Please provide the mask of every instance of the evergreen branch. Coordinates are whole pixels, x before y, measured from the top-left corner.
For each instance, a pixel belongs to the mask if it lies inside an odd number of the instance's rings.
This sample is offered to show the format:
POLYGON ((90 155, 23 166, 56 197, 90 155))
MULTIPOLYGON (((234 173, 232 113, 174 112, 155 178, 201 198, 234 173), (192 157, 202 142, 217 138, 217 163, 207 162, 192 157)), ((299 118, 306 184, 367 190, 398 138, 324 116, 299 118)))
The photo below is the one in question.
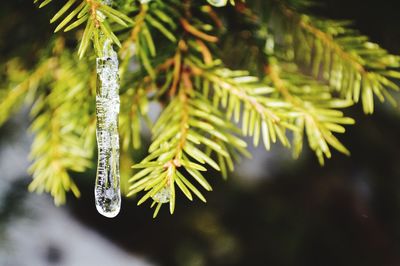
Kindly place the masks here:
POLYGON ((30 129, 34 132, 35 136, 32 146, 30 157, 33 161, 29 171, 33 176, 33 180, 29 187, 29 191, 48 192, 54 197, 56 205, 64 204, 66 197, 66 192, 72 191, 75 196, 79 197, 79 191, 69 174, 69 171, 82 172, 92 165, 90 160, 94 146, 87 146, 93 136, 87 134, 93 132, 85 130, 91 119, 89 99, 94 95, 87 89, 88 77, 82 77, 80 73, 87 73, 86 65, 76 68, 76 61, 72 59, 72 54, 58 59, 57 63, 49 73, 51 91, 42 90, 35 102, 31 112, 35 118, 30 129))
POLYGON ((400 72, 392 69, 399 67, 399 57, 390 54, 376 44, 369 42, 367 37, 360 35, 355 31, 347 28, 348 22, 324 20, 301 14, 285 6, 281 6, 282 18, 273 20, 272 24, 286 25, 285 32, 290 34, 291 40, 282 45, 289 49, 285 59, 296 61, 309 67, 313 76, 327 81, 331 87, 340 92, 341 97, 356 102, 362 101, 364 113, 373 114, 374 106, 374 94, 382 102, 386 99, 396 105, 395 101, 386 88, 399 90, 398 86, 389 79, 392 78, 400 78, 400 72), (285 20, 277 23, 281 19, 285 20))
POLYGON ((148 100, 146 91, 139 87, 136 89, 131 88, 121 95, 121 106, 119 122, 119 131, 121 136, 122 148, 123 150, 128 151, 132 147, 135 149, 139 149, 141 146, 141 137, 140 133, 142 128, 141 125, 141 118, 144 118, 147 123, 151 126, 151 120, 147 117, 148 109, 148 100))
POLYGON ((200 184, 205 190, 210 191, 211 187, 201 172, 207 169, 202 165, 208 165, 216 170, 221 171, 225 177, 228 169, 233 171, 233 157, 237 151, 244 152, 245 142, 230 133, 235 131, 235 127, 223 119, 223 114, 209 103, 207 98, 198 92, 200 84, 194 83, 192 79, 198 75, 192 65, 187 65, 182 53, 188 53, 188 47, 182 39, 179 43, 174 59, 165 71, 175 79, 170 82, 170 90, 177 90, 177 94, 169 93, 171 100, 157 121, 152 128, 153 134, 153 141, 149 149, 149 155, 138 164, 133 167, 141 170, 131 178, 130 196, 144 190, 145 194, 137 204, 141 204, 151 197, 155 203, 151 206, 157 206, 154 215, 155 217, 163 204, 169 202, 170 212, 173 213, 175 206, 175 183, 189 200, 192 200, 192 192, 203 201, 206 201, 201 192, 193 185, 191 180, 184 176, 190 176, 200 184), (218 162, 213 159, 213 153, 217 157, 218 162))
POLYGON ((324 165, 324 157, 331 158, 330 146, 347 155, 351 155, 348 150, 332 133, 344 133, 345 129, 342 125, 354 124, 354 120, 344 116, 342 112, 337 110, 339 108, 344 108, 353 104, 349 101, 332 98, 328 88, 297 73, 284 73, 287 75, 282 75, 282 71, 276 59, 270 58, 270 64, 267 69, 267 81, 276 88, 285 100, 292 105, 291 107, 293 115, 294 123, 300 130, 294 131, 293 140, 294 145, 293 149, 294 155, 297 159, 302 149, 303 143, 303 135, 305 130, 307 136, 310 148, 315 152, 321 165, 324 165))
POLYGON ((157 30, 166 39, 170 42, 175 43, 177 42, 176 35, 173 31, 178 26, 174 20, 177 15, 176 12, 160 1, 153 1, 151 4, 153 8, 149 8, 149 4, 144 4, 140 5, 140 11, 135 17, 133 23, 133 27, 128 38, 123 43, 120 54, 122 59, 121 68, 121 78, 123 74, 131 61, 132 57, 136 55, 142 67, 145 69, 152 79, 154 79, 156 75, 153 60, 157 54, 157 48, 155 44, 159 37, 155 41, 153 32, 157 30))
MULTIPOLYGON (((174 98, 169 105, 163 112, 153 129, 154 133, 154 140, 149 149, 150 155, 139 164, 134 166, 136 168, 143 168, 130 181, 135 183, 130 187, 131 191, 128 195, 134 194, 142 190, 148 191, 137 204, 141 204, 151 197, 159 205, 163 203, 169 202, 170 206, 170 212, 173 213, 175 204, 175 191, 174 187, 176 183, 190 200, 192 200, 191 192, 187 189, 189 182, 178 169, 183 166, 190 171, 197 174, 196 176, 207 191, 212 189, 198 170, 206 170, 199 164, 192 162, 191 157, 193 153, 200 153, 203 158, 207 156, 189 143, 189 135, 192 131, 191 124, 201 123, 189 116, 190 109, 194 107, 189 104, 189 96, 191 88, 186 86, 190 86, 190 82, 186 79, 186 84, 180 88, 178 97, 174 98), (168 128, 164 128, 167 124, 164 123, 168 121, 168 128)), ((201 193, 192 185, 189 185, 190 190, 194 193, 198 195, 200 199, 205 200, 201 193)), ((196 158, 203 163, 205 163, 204 159, 196 158)), ((159 209, 159 207, 155 213, 156 216, 159 209)))
POLYGON ((286 108, 287 104, 279 99, 274 99, 267 96, 276 91, 271 87, 260 83, 256 77, 250 76, 244 71, 239 71, 235 72, 225 68, 210 69, 200 68, 193 62, 189 61, 186 63, 193 68, 195 73, 203 77, 206 82, 203 93, 207 97, 211 97, 215 107, 220 107, 226 110, 227 118, 229 121, 233 118, 236 123, 242 122, 242 135, 253 137, 253 145, 258 146, 261 136, 266 150, 270 149, 271 142, 275 143, 278 138, 284 146, 289 146, 289 142, 286 136, 286 128, 296 130, 295 127, 287 122, 288 113, 286 108), (213 89, 213 93, 208 92, 211 87, 213 89))
POLYGON ((89 162, 84 150, 79 149, 80 143, 78 137, 72 134, 60 133, 61 129, 59 123, 60 115, 55 109, 53 113, 47 109, 47 111, 36 118, 32 125, 33 131, 38 134, 33 142, 32 147, 31 156, 35 161, 29 169, 34 179, 29 186, 29 191, 48 192, 54 197, 55 204, 59 205, 64 203, 66 199, 66 192, 71 191, 77 197, 81 196, 75 184, 68 174, 67 169, 79 172, 83 171, 89 166, 89 162), (50 121, 50 124, 44 122, 50 121))
POLYGON ((7 73, 9 82, 12 87, 5 92, 3 92, 0 103, 0 110, 2 110, 0 113, 0 126, 6 122, 9 117, 22 106, 23 103, 29 104, 32 103, 36 95, 37 90, 43 80, 53 68, 55 64, 55 58, 50 58, 44 61, 31 73, 25 73, 21 68, 16 60, 9 62, 7 66, 7 73))
MULTIPOLYGON (((282 5, 270 21, 271 32, 262 25, 261 20, 248 10, 244 3, 237 1, 235 9, 240 13, 238 18, 215 12, 211 6, 202 1, 154 0, 149 2, 129 1, 119 5, 121 12, 106 6, 99 0, 64 0, 65 4, 50 21, 59 23, 55 30, 69 31, 85 24, 78 54, 81 58, 92 41, 96 52, 101 57, 103 37, 121 45, 120 55, 122 59, 120 74, 122 85, 120 127, 122 150, 126 153, 141 146, 141 120, 146 121, 153 134, 147 157, 132 167, 138 170, 130 180, 129 195, 141 193, 138 205, 150 199, 157 215, 164 203, 169 203, 170 213, 175 211, 176 195, 180 191, 191 201, 195 194, 201 201, 206 201, 198 185, 211 192, 211 186, 204 173, 209 167, 219 171, 225 179, 234 168, 234 161, 241 155, 248 155, 245 142, 239 136, 251 136, 255 147, 263 140, 266 149, 279 140, 286 147, 292 146, 295 157, 300 155, 305 137, 321 163, 331 156, 331 148, 346 154, 350 153, 334 134, 346 132, 344 126, 355 122, 340 110, 361 99, 366 113, 372 113, 374 94, 382 101, 391 97, 386 88, 399 89, 389 78, 400 78, 400 73, 392 69, 399 65, 399 59, 348 28, 345 23, 319 19, 296 12, 303 1, 293 1, 292 9, 282 5), (226 52, 238 64, 222 64, 217 58, 218 49, 217 42, 226 38, 218 30, 227 19, 234 25, 240 24, 240 29, 233 27, 242 37, 230 33, 232 45, 241 56, 226 52), (157 101, 164 109, 154 125, 147 116, 149 101, 157 101), (293 140, 289 139, 288 129, 293 131, 293 140), (122 27, 132 27, 127 31, 119 31, 122 27), (243 13, 247 17, 237 24, 243 13), (250 71, 232 71, 238 68, 250 71), (262 80, 254 76, 266 76, 262 80), (232 41, 241 38, 241 42, 232 41)), ((17 80, 19 84, 14 90, 6 90, 0 106, 7 114, 0 114, 0 124, 25 99, 36 99, 32 113, 35 118, 32 128, 36 135, 32 150, 33 163, 31 169, 34 179, 29 189, 51 192, 57 204, 64 202, 67 190, 79 193, 68 171, 83 171, 88 167, 94 145, 95 123, 91 106, 94 93, 84 87, 94 84, 92 72, 84 63, 77 63, 65 47, 56 57, 50 56, 41 63, 26 81, 17 80)), ((226 5, 228 1, 209 1, 213 5, 226 5)), ((52 0, 34 0, 44 7, 52 0)), ((124 166, 131 161, 125 158, 124 166)))
MULTIPOLYGON (((308 141, 312 150, 316 153, 320 163, 324 164, 324 157, 331 157, 330 146, 346 154, 350 153, 336 138, 332 133, 344 133, 345 130, 342 124, 354 124, 352 119, 344 117, 343 113, 333 109, 344 108, 351 105, 351 101, 332 98, 329 88, 320 84, 317 80, 308 78, 297 71, 282 69, 274 57, 275 55, 285 57, 287 50, 282 50, 283 56, 274 50, 274 45, 270 43, 271 34, 267 35, 266 53, 270 63, 267 69, 265 81, 268 85, 276 89, 281 99, 289 105, 286 108, 288 112, 287 117, 290 117, 288 123, 297 127, 299 129, 293 131, 293 154, 297 158, 302 150, 304 130, 307 134, 308 141)), ((246 17, 247 27, 254 27, 257 32, 263 31, 257 27, 257 21, 261 20, 250 10, 246 6, 242 6, 237 10, 241 15, 246 17)), ((254 35, 252 41, 257 45, 261 43, 258 39, 265 38, 265 36, 254 35)), ((258 59, 262 65, 263 59, 258 59)), ((275 37, 279 40, 280 34, 275 37)), ((279 29, 278 25, 272 25, 279 29)), ((287 69, 293 69, 293 66, 287 69)), ((263 50, 260 46, 259 50, 263 50)))
POLYGON ((11 89, 5 91, 1 96, 0 107, 2 111, 0 117, 2 123, 18 108, 24 103, 30 105, 31 115, 35 118, 31 126, 35 136, 32 146, 30 158, 34 161, 29 169, 34 179, 29 186, 29 191, 47 192, 51 193, 57 205, 64 203, 67 191, 71 191, 79 197, 79 190, 69 176, 68 171, 82 171, 89 167, 91 154, 94 147, 92 127, 87 126, 90 122, 90 100, 95 91, 86 89, 91 77, 87 64, 78 64, 74 56, 65 50, 63 39, 57 39, 52 45, 40 53, 44 58, 36 65, 31 73, 22 70, 17 61, 11 61, 7 67, 7 76, 11 89))
MULTIPOLYGON (((74 29, 84 23, 86 23, 86 25, 78 51, 79 58, 82 58, 86 51, 92 39, 97 54, 102 54, 102 47, 100 47, 100 39, 103 35, 113 41, 116 45, 121 46, 120 41, 113 32, 108 21, 114 22, 126 28, 133 21, 124 14, 104 4, 99 0, 68 0, 65 4, 53 17, 50 21, 52 23, 61 20, 55 30, 56 33, 63 28, 65 32, 74 29)), ((46 0, 39 5, 39 9, 45 6, 52 1, 46 0)), ((35 0, 35 3, 41 1, 39 0, 35 0)))
MULTIPOLYGON (((230 133, 232 126, 220 118, 221 114, 205 102, 203 98, 192 90, 192 85, 187 72, 182 77, 183 83, 178 94, 165 109, 153 128, 154 139, 149 149, 150 154, 139 164, 133 167, 141 170, 130 180, 133 184, 129 196, 143 190, 147 193, 137 203, 141 204, 151 197, 158 205, 169 202, 170 206, 170 212, 173 213, 175 205, 175 183, 189 200, 192 200, 192 193, 205 202, 205 198, 202 194, 185 175, 189 176, 209 192, 212 188, 201 172, 207 169, 202 165, 206 164, 217 170, 221 170, 219 164, 233 166, 230 150, 226 149, 227 144, 242 149, 246 144, 230 133), (222 163, 219 159, 218 163, 203 151, 207 147, 224 158, 222 163)), ((155 216, 160 209, 156 208, 155 216)))

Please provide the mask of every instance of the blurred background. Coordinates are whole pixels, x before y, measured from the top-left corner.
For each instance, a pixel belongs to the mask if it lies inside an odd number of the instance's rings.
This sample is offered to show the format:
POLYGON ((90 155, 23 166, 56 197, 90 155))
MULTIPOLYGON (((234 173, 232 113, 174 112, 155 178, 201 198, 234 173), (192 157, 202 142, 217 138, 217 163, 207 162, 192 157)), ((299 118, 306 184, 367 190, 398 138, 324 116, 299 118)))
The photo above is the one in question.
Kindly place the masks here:
MULTIPOLYGON (((86 173, 74 177, 82 192, 80 200, 70 197, 66 206, 56 208, 50 196, 31 194, 26 189, 31 179, 25 172, 29 165, 28 156, 32 136, 28 133, 29 117, 25 109, 0 128, 0 266, 44 266, 51 265, 74 266, 174 265, 179 266, 224 265, 321 266, 355 265, 388 266, 400 265, 400 113, 398 108, 381 105, 373 116, 365 117, 358 106, 348 113, 357 119, 357 125, 349 128, 347 134, 340 137, 353 154, 350 158, 336 153, 325 167, 320 167, 312 153, 305 151, 299 161, 292 160, 290 152, 276 145, 268 154, 262 149, 254 151, 254 159, 242 161, 228 181, 222 181, 216 173, 211 180, 215 191, 207 194, 208 204, 190 203, 183 199, 178 200, 176 213, 172 217, 163 209, 156 220, 152 219, 152 210, 146 207, 136 207, 136 200, 124 200, 120 215, 110 220, 99 215, 94 208, 93 189, 95 173, 86 173)), ((332 18, 354 20, 354 27, 393 53, 400 54, 399 2, 386 0, 322 0, 313 9, 314 13, 332 18)), ((49 14, 37 10, 31 0, 0 1, 0 64, 18 53, 26 56, 27 65, 32 59, 29 54, 50 38, 53 29, 48 22, 49 14), (37 40, 26 48, 31 39, 37 40)))

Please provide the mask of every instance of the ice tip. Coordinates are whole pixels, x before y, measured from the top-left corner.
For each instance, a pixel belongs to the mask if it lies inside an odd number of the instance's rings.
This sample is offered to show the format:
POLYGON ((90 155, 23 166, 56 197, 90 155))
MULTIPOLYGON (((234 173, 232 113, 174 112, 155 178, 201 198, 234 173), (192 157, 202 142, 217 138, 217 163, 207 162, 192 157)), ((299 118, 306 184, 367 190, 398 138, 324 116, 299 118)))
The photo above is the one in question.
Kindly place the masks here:
POLYGON ((96 210, 97 208, 98 213, 107 218, 114 218, 119 214, 120 210, 120 208, 119 208, 112 210, 105 210, 99 206, 96 205, 96 210))

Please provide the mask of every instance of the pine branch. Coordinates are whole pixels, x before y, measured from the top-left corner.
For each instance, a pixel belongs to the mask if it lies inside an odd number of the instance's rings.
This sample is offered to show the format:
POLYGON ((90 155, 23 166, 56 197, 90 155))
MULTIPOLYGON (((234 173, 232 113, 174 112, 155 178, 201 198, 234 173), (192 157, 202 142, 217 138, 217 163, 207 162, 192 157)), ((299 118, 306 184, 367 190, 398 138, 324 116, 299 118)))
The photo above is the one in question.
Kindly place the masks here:
POLYGON ((88 153, 83 148, 79 149, 78 147, 82 147, 82 140, 75 134, 71 132, 67 132, 61 133, 62 128, 60 128, 59 122, 61 114, 55 110, 47 108, 46 112, 37 117, 33 123, 31 128, 37 135, 32 145, 31 158, 35 160, 29 169, 34 179, 29 186, 29 191, 48 192, 54 197, 55 204, 58 205, 65 203, 66 197, 66 192, 71 191, 76 197, 80 197, 80 192, 68 173, 68 169, 77 172, 82 172, 90 165, 88 153))
POLYGON ((273 99, 267 96, 274 92, 274 88, 260 83, 256 77, 250 76, 244 71, 239 71, 235 72, 225 68, 207 69, 197 68, 193 62, 188 62, 197 74, 204 78, 206 82, 203 92, 208 98, 209 94, 215 106, 225 109, 227 114, 226 119, 230 120, 233 118, 236 123, 242 122, 242 135, 253 137, 253 145, 258 146, 261 136, 263 140, 265 148, 269 151, 271 143, 275 143, 278 138, 284 146, 289 146, 289 142, 286 136, 286 128, 296 130, 295 127, 287 122, 288 113, 285 109, 286 103, 278 99, 273 99), (210 88, 214 90, 210 95, 209 91, 210 88))
POLYGON ((93 95, 87 88, 90 76, 82 77, 80 73, 87 73, 86 65, 76 66, 76 60, 71 60, 71 54, 65 54, 56 60, 56 64, 52 66, 52 70, 48 72, 51 90, 41 90, 32 108, 31 114, 35 118, 30 128, 36 136, 32 145, 30 157, 33 161, 29 171, 33 176, 33 180, 29 187, 29 191, 48 192, 54 197, 56 205, 64 204, 66 197, 66 192, 72 191, 75 196, 79 197, 79 191, 69 174, 69 171, 82 172, 91 166, 91 160, 93 148, 93 127, 88 127, 93 116, 90 112, 90 104, 93 100, 93 95))
MULTIPOLYGON (((173 213, 175 206, 175 183, 188 199, 192 200, 191 192, 205 202, 204 196, 195 187, 190 180, 186 179, 185 174, 186 172, 205 189, 210 191, 211 187, 201 172, 207 170, 202 164, 207 164, 217 170, 221 170, 217 162, 201 150, 206 147, 223 157, 233 167, 232 159, 226 146, 236 146, 240 149, 244 147, 245 143, 229 133, 233 126, 220 118, 220 113, 210 105, 207 105, 202 96, 195 92, 188 72, 184 72, 182 76, 178 95, 168 105, 153 128, 154 139, 149 149, 149 155, 139 164, 133 167, 141 169, 130 181, 134 183, 131 187, 131 195, 143 190, 147 192, 137 204, 141 204, 151 197, 159 206, 163 203, 170 202, 170 212, 173 213)), ((160 208, 156 207, 155 216, 160 208)))
MULTIPOLYGON (((366 114, 374 113, 374 94, 382 102, 386 99, 395 105, 395 101, 387 89, 399 90, 398 86, 390 78, 400 79, 400 72, 393 69, 399 67, 399 57, 390 54, 376 44, 369 42, 367 36, 359 35, 357 31, 347 28, 348 22, 318 19, 314 17, 298 13, 294 10, 281 5, 279 9, 283 16, 278 15, 271 23, 276 27, 284 30, 284 34, 290 34, 290 38, 285 38, 284 46, 286 59, 295 61, 308 67, 315 78, 326 80, 331 87, 340 92, 341 97, 356 102, 362 101, 363 109, 366 114)), ((281 39, 278 29, 276 40, 281 39)))
POLYGON ((87 89, 91 76, 86 64, 78 64, 76 59, 71 53, 66 52, 63 39, 58 39, 38 54, 43 57, 31 72, 23 70, 19 63, 20 58, 10 61, 7 67, 7 76, 10 88, 4 91, 1 97, 0 106, 3 110, 0 115, 1 123, 5 122, 13 112, 17 111, 24 104, 29 106, 31 110, 31 116, 35 117, 30 129, 36 134, 32 145, 30 158, 33 162, 29 170, 34 179, 29 187, 29 191, 47 192, 51 193, 57 205, 64 203, 67 191, 71 191, 78 197, 80 192, 70 177, 68 171, 83 172, 90 164, 90 160, 94 146, 93 138, 94 134, 90 116, 91 91, 87 89))
MULTIPOLYGON (((242 120, 243 134, 253 136, 254 145, 258 145, 262 135, 266 147, 270 149, 270 143, 280 139, 284 145, 290 145, 286 135, 286 128, 294 129, 294 126, 286 122, 289 114, 285 108, 286 103, 278 99, 272 99, 267 96, 276 90, 259 82, 257 78, 250 76, 244 71, 232 71, 223 67, 215 61, 207 45, 216 41, 211 34, 201 32, 194 23, 184 19, 180 19, 182 29, 187 34, 185 40, 179 41, 175 54, 154 68, 158 77, 162 76, 166 83, 157 95, 167 97, 168 103, 153 128, 153 140, 149 150, 149 155, 133 168, 141 169, 131 180, 132 184, 129 196, 142 191, 146 192, 137 204, 141 204, 150 198, 154 199, 152 207, 156 206, 154 216, 158 213, 163 203, 169 202, 171 214, 175 208, 175 183, 190 201, 193 193, 205 202, 204 196, 196 189, 191 180, 193 178, 208 191, 212 189, 201 172, 206 170, 203 164, 214 168, 222 173, 225 178, 228 170, 233 170, 235 158, 240 154, 247 154, 245 142, 232 133, 241 133, 230 121, 233 117, 238 122, 242 120), (188 175, 192 178, 186 179, 188 175)), ((145 85, 146 75, 141 83, 145 85)))
POLYGON ((322 85, 298 73, 291 72, 282 73, 282 69, 275 58, 270 58, 270 64, 266 71, 267 73, 266 80, 277 89, 283 98, 292 105, 289 109, 291 109, 295 125, 300 129, 293 133, 293 141, 294 145, 293 149, 294 155, 297 159, 302 149, 303 143, 303 136, 305 131, 310 147, 316 154, 321 165, 324 165, 324 157, 331 158, 330 146, 342 153, 350 155, 348 150, 332 133, 345 133, 345 128, 341 125, 349 125, 354 124, 354 120, 344 116, 344 114, 336 109, 349 107, 353 103, 348 101, 339 99, 332 97, 328 87, 322 85))
MULTIPOLYGON (((142 116, 151 129, 151 121, 144 112, 137 111, 145 111, 147 104, 142 104, 144 103, 164 96, 167 91, 170 95, 174 95, 177 90, 180 76, 179 75, 181 67, 181 57, 180 50, 188 48, 182 46, 182 42, 178 43, 178 48, 174 54, 170 54, 169 49, 165 49, 167 44, 171 44, 171 47, 176 48, 176 40, 174 36, 182 35, 182 31, 192 35, 200 34, 201 37, 208 35, 199 31, 186 20, 182 18, 178 12, 183 11, 178 7, 175 9, 161 1, 153 1, 148 4, 144 4, 140 5, 140 10, 137 14, 134 19, 133 27, 128 37, 124 42, 120 52, 122 60, 121 71, 122 87, 128 87, 127 92, 131 100, 126 102, 133 108, 127 113, 124 109, 124 105, 122 105, 121 116, 121 127, 123 134, 128 135, 133 137, 134 148, 140 147, 140 118, 142 116), (139 64, 138 70, 132 75, 126 76, 125 74, 133 64, 139 64), (159 47, 155 44, 163 43, 167 40, 169 42, 159 47), (135 125, 134 127, 126 123, 131 120, 135 125), (157 54, 157 49, 162 49, 162 54, 157 54), (165 71, 172 66, 174 71, 165 71)), ((201 49, 202 54, 206 57, 205 61, 211 61, 212 57, 210 52, 202 40, 196 38, 196 43, 201 49)), ((128 141, 124 143, 125 148, 129 146, 128 141)), ((121 96, 124 101, 125 91, 121 96)), ((171 5, 177 4, 171 1, 171 5)), ((200 50, 198 46, 194 49, 200 50)))
POLYGON ((1 95, 0 106, 1 111, 0 114, 0 126, 9 119, 9 117, 19 109, 24 104, 31 104, 35 98, 38 88, 45 77, 53 68, 55 64, 55 58, 50 58, 39 64, 39 65, 32 73, 28 73, 22 70, 17 60, 10 61, 7 66, 7 75, 10 88, 1 95))
MULTIPOLYGON (((157 206, 154 215, 155 217, 163 204, 169 202, 171 214, 175 208, 175 183, 189 200, 192 200, 192 192, 205 202, 205 199, 201 192, 192 184, 191 177, 195 180, 205 189, 209 191, 211 187, 201 172, 207 170, 202 164, 206 164, 223 173, 225 177, 228 169, 233 170, 233 158, 235 150, 242 151, 246 144, 230 132, 234 131, 234 126, 224 120, 221 113, 207 101, 209 100, 198 92, 201 84, 193 81, 197 75, 195 68, 185 60, 197 52, 183 40, 181 40, 174 55, 156 68, 160 71, 165 72, 168 82, 163 87, 168 88, 168 95, 171 99, 152 129, 153 135, 153 141, 149 149, 149 155, 139 164, 133 167, 141 170, 130 180, 132 183, 130 195, 143 191, 147 192, 137 204, 141 204, 151 197, 157 206), (218 162, 211 157, 214 152, 218 162), (187 179, 188 174, 191 178, 187 179)), ((205 45, 200 42, 195 43, 199 45, 205 45)), ((159 96, 163 96, 164 88, 162 92, 159 96)), ((202 54, 207 59, 207 55, 202 54)))
POLYGON ((157 49, 155 44, 159 37, 154 41, 154 31, 156 34, 161 33, 164 38, 170 42, 176 43, 176 35, 173 31, 177 28, 177 24, 174 19, 178 16, 176 11, 161 1, 154 1, 150 3, 152 7, 150 9, 148 4, 141 4, 139 13, 135 16, 130 34, 123 44, 120 52, 122 60, 121 67, 121 79, 135 54, 140 64, 144 68, 153 80, 156 76, 153 59, 155 59, 157 63, 164 58, 156 57, 157 53, 157 49))
MULTIPOLYGON (((290 1, 290 8, 281 1, 258 1, 263 5, 279 5, 267 27, 260 17, 254 15, 243 2, 231 1, 239 15, 233 19, 223 12, 217 12, 204 1, 155 0, 145 3, 141 1, 127 1, 116 6, 120 12, 102 4, 100 0, 67 0, 50 22, 59 22, 56 30, 70 31, 85 24, 78 54, 81 58, 93 40, 96 54, 101 55, 101 38, 107 37, 120 47, 121 102, 120 127, 122 149, 125 155, 141 146, 142 121, 146 122, 152 133, 152 141, 146 157, 132 168, 138 170, 130 180, 129 195, 140 193, 139 205, 150 199, 157 215, 164 203, 168 203, 170 212, 174 213, 177 193, 182 192, 189 200, 193 200, 193 194, 205 202, 205 198, 198 186, 208 191, 213 189, 204 175, 209 167, 219 171, 225 179, 234 168, 234 162, 243 155, 248 155, 243 137, 251 137, 254 145, 259 145, 262 139, 267 150, 278 140, 286 147, 291 147, 296 157, 300 155, 305 137, 321 163, 331 156, 331 148, 346 154, 350 153, 334 135, 345 132, 345 125, 355 123, 352 119, 345 116, 342 110, 355 102, 362 101, 365 113, 373 113, 374 94, 381 100, 392 99, 387 88, 399 89, 390 78, 400 78, 400 72, 394 69, 399 66, 399 59, 347 27, 346 23, 320 19, 302 14, 299 10, 305 7, 303 0, 290 1), (242 23, 237 36, 230 40, 241 40, 221 49, 219 42, 234 34, 229 31, 223 32, 226 19, 246 21, 242 23), (158 102, 163 109, 155 124, 148 117, 149 102, 158 102), (249 71, 232 70, 217 58, 220 51, 229 54, 235 67, 249 71), (240 56, 230 53, 235 46, 240 56), (248 54, 249 39, 251 43, 251 55, 248 54)), ((94 146, 95 124, 93 113, 94 70, 84 62, 79 63, 66 47, 61 47, 57 55, 45 55, 43 61, 32 72, 20 74, 17 64, 10 64, 9 85, 19 84, 13 89, 5 90, 1 96, 0 106, 5 112, 0 115, 0 124, 26 99, 35 103, 32 113, 35 118, 32 127, 36 135, 32 150, 33 163, 31 170, 35 178, 29 189, 51 192, 57 204, 64 203, 67 191, 79 193, 68 171, 84 171, 88 167, 94 146)), ((217 1, 209 0, 210 5, 223 6, 228 4, 227 0, 217 1)), ((36 0, 42 8, 52 0, 36 0)), ((130 163, 130 158, 123 158, 125 167, 130 163)))
MULTIPOLYGON (((66 32, 76 28, 86 22, 86 26, 84 30, 78 52, 79 57, 82 58, 88 48, 91 41, 93 41, 96 53, 101 55, 103 50, 100 46, 101 42, 100 39, 102 35, 112 40, 116 45, 121 46, 121 44, 118 38, 114 33, 111 28, 109 21, 116 23, 124 27, 128 27, 128 24, 132 23, 132 21, 128 16, 104 4, 98 0, 68 0, 62 8, 54 15, 50 21, 52 23, 61 20, 55 30, 57 32, 62 29, 66 32)), ((35 0, 34 3, 41 2, 38 8, 42 8, 52 2, 52 0, 35 0)))
POLYGON ((141 148, 141 133, 142 129, 141 122, 141 118, 144 118, 151 129, 152 125, 150 118, 147 116, 148 112, 148 106, 149 102, 148 99, 147 92, 139 87, 138 89, 131 88, 121 95, 121 106, 119 122, 119 131, 121 136, 122 148, 123 150, 128 151, 132 147, 133 149, 137 149, 141 148))

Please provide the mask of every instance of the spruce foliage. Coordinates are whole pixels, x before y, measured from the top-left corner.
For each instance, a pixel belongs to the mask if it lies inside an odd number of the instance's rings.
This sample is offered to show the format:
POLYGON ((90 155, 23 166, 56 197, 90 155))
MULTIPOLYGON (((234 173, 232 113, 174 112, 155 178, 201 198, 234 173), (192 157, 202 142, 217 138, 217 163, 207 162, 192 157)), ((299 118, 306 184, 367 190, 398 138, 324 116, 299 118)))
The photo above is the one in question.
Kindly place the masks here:
MULTIPOLYGON (((263 145, 267 151, 275 143, 279 142, 293 152, 295 158, 299 157, 304 146, 308 145, 322 165, 331 155, 333 149, 350 156, 350 152, 340 141, 339 134, 345 133, 345 127, 354 124, 354 120, 346 115, 346 108, 359 104, 366 114, 373 114, 376 99, 396 104, 391 92, 399 90, 396 80, 400 78, 399 57, 391 54, 353 29, 349 21, 336 21, 312 16, 306 11, 310 5, 306 0, 249 0, 245 1, 185 0, 116 0, 111 8, 98 0, 65 0, 49 23, 55 23, 55 35, 40 52, 39 61, 32 67, 23 66, 19 57, 8 59, 2 79, 3 86, 0 91, 0 123, 2 124, 24 104, 31 108, 32 124, 31 129, 35 136, 31 151, 33 181, 28 189, 34 191, 51 193, 58 205, 64 203, 66 192, 71 191, 78 197, 79 192, 69 172, 83 172, 92 167, 91 161, 95 147, 95 96, 96 78, 94 57, 102 53, 99 38, 106 36, 119 48, 121 88, 120 136, 124 162, 130 162, 135 151, 143 146, 142 137, 143 127, 147 127, 153 138, 146 157, 142 161, 133 163, 134 173, 125 192, 127 196, 139 194, 138 205, 152 199, 155 217, 164 203, 157 199, 157 193, 167 190, 169 194, 169 211, 174 213, 176 193, 181 193, 191 200, 197 198, 205 202, 204 192, 213 190, 204 173, 212 167, 226 179, 241 156, 249 156, 246 140, 250 140, 254 146, 263 145), (158 104, 162 110, 155 122, 149 117, 151 104, 158 104), (61 34, 61 30, 75 34, 61 34)), ((38 8, 49 8, 59 2, 50 0, 34 0, 38 8)))

